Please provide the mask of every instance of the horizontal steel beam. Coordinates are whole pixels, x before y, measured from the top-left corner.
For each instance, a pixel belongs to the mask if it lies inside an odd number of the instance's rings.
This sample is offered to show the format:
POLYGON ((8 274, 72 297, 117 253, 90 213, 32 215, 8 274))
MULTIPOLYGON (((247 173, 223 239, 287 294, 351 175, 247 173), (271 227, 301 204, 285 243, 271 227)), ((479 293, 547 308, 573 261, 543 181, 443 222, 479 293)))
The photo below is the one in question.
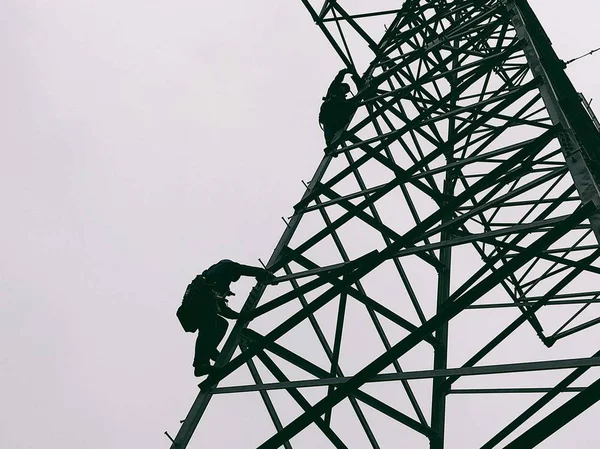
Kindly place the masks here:
MULTIPOLYGON (((530 388, 524 387, 522 388, 490 388, 468 389, 453 389, 449 391, 449 394, 509 394, 514 393, 518 394, 533 393, 548 393, 554 390, 552 388, 546 387, 530 388)), ((566 387, 562 392, 569 393, 575 393, 583 391, 586 387, 566 387)))
MULTIPOLYGON (((535 362, 468 367, 432 370, 428 370, 383 374, 378 375, 366 381, 368 383, 417 379, 425 379, 438 377, 459 376, 467 376, 510 373, 526 372, 575 368, 579 367, 600 366, 600 356, 588 358, 570 359, 535 362)), ((352 377, 336 377, 334 378, 314 379, 257 385, 245 385, 215 388, 209 391, 213 394, 238 393, 271 390, 314 387, 342 384, 352 377)))
MULTIPOLYGON (((535 301, 530 300, 526 300, 509 303, 489 304, 474 304, 466 309, 492 309, 499 308, 516 307, 531 306, 535 304, 535 301)), ((600 299, 574 299, 572 300, 561 300, 551 301, 544 305, 544 307, 549 306, 567 305, 600 303, 600 299)))
POLYGON ((519 234, 525 232, 530 232, 535 229, 551 227, 563 221, 565 216, 538 221, 530 223, 516 225, 494 231, 490 231, 478 234, 472 234, 462 237, 457 237, 450 240, 404 249, 395 254, 395 257, 400 257, 438 249, 476 242, 486 239, 498 237, 513 234, 519 234))

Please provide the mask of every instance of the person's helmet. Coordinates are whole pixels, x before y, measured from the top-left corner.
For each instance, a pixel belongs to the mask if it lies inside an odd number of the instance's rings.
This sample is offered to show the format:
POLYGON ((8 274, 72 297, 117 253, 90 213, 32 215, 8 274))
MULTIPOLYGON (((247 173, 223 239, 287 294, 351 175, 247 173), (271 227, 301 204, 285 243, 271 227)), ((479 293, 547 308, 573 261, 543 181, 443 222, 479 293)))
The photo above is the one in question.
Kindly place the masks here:
POLYGON ((345 94, 351 91, 350 86, 346 83, 341 83, 340 86, 340 90, 345 94))

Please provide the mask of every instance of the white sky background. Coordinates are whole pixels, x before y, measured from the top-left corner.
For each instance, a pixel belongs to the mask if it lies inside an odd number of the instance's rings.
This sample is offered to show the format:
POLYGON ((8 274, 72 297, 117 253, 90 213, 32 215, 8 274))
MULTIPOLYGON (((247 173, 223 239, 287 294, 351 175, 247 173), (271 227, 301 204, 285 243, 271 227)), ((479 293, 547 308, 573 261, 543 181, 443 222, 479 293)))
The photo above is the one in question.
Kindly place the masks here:
MULTIPOLYGON (((174 314, 188 281, 208 265, 224 257, 255 265, 258 256, 266 262, 284 227, 280 217, 289 215, 303 191, 301 179, 309 180, 322 155, 323 137, 316 121, 320 100, 341 65, 299 0, 214 2, 178 0, 84 2, 80 0, 7 0, 0 15, 0 155, 0 203, 2 207, 0 250, 0 448, 22 449, 169 448, 164 429, 175 434, 198 390, 192 373, 193 337, 180 329, 174 314)), ((600 46, 597 22, 600 9, 596 0, 531 0, 560 57, 566 60, 600 46)), ((600 102, 599 54, 570 65, 568 72, 577 89, 600 102)), ((237 282, 235 308, 239 308, 251 282, 237 282)), ((224 412, 220 421, 228 428, 235 425, 224 412)))

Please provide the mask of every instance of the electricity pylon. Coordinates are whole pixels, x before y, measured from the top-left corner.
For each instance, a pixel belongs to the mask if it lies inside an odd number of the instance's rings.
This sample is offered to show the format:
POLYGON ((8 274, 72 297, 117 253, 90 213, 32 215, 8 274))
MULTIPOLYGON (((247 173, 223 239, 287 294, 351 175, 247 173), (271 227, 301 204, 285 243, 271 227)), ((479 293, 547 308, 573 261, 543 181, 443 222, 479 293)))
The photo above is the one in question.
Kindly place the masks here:
POLYGON ((248 401, 246 414, 254 427, 264 429, 264 439, 246 447, 455 448, 534 447, 600 400, 600 347, 596 325, 600 323, 600 217, 599 172, 600 136, 590 109, 582 103, 534 13, 525 0, 409 0, 391 10, 375 1, 361 3, 371 11, 354 11, 342 1, 326 0, 321 6, 301 0, 355 79, 359 106, 349 125, 327 148, 267 265, 277 280, 254 287, 243 308, 254 319, 235 325, 216 364, 222 368, 200 385, 201 389, 171 448, 185 449, 210 401, 229 395, 260 395, 260 408, 248 401))

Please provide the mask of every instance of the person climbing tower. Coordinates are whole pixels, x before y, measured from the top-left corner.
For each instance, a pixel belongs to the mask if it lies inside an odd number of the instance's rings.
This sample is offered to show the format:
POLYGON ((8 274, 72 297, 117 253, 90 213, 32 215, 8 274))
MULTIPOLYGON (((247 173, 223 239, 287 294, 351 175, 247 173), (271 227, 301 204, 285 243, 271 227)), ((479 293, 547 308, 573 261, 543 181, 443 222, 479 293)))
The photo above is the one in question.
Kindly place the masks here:
POLYGON ((338 73, 332 82, 322 103, 319 114, 319 122, 324 132, 325 141, 328 146, 332 143, 339 133, 349 122, 357 108, 358 104, 356 97, 346 98, 346 96, 350 91, 350 86, 343 81, 345 75, 351 73, 349 69, 345 68, 338 73))
POLYGON ((198 377, 209 373, 212 367, 209 360, 215 360, 219 354, 217 347, 225 335, 228 325, 226 319, 240 319, 240 314, 229 308, 227 297, 234 295, 230 289, 230 284, 238 280, 243 276, 255 277, 257 281, 262 282, 270 280, 273 276, 270 272, 262 268, 243 265, 228 259, 224 259, 206 269, 201 275, 196 276, 186 289, 181 306, 177 309, 177 316, 185 332, 198 332, 195 346, 194 367, 194 375, 198 377))

